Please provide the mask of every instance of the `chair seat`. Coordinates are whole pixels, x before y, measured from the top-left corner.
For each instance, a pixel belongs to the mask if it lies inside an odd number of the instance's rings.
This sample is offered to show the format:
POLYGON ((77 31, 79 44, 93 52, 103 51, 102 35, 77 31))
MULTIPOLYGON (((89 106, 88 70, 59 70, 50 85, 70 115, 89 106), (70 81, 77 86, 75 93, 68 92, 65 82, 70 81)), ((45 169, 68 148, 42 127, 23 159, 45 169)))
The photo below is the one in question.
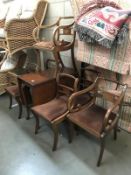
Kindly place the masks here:
MULTIPOLYGON (((87 108, 77 112, 73 113, 71 113, 68 117, 71 121, 84 129, 91 134, 99 138, 101 135, 101 131, 104 118, 105 114, 108 111, 96 105, 93 105, 89 108, 87 108)), ((114 118, 115 116, 116 115, 112 113, 111 116, 111 118, 114 118)))
POLYGON ((60 116, 66 112, 67 110, 67 97, 65 96, 61 96, 59 97, 54 99, 47 103, 33 107, 32 110, 33 112, 42 117, 51 122, 51 121, 55 120, 58 116, 60 116))
MULTIPOLYGON (((40 49, 51 50, 52 51, 53 50, 55 46, 53 42, 51 41, 41 41, 43 42, 38 42, 32 46, 34 46, 34 48, 40 49)), ((65 46, 69 44, 69 42, 65 41, 57 41, 57 46, 65 46)), ((61 49, 62 49, 62 48, 61 47, 61 49)))
POLYGON ((14 86, 10 86, 6 88, 6 92, 7 92, 13 96, 14 97, 19 97, 20 96, 19 91, 19 89, 17 85, 12 85, 14 86))

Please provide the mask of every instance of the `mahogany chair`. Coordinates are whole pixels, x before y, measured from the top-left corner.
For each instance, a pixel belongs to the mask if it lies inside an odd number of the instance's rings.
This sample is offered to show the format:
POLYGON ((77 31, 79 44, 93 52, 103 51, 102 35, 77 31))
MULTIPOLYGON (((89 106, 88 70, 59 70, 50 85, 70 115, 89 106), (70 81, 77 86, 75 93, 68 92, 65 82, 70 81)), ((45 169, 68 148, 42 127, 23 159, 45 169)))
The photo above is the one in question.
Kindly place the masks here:
MULTIPOLYGON (((96 80, 92 85, 82 90, 72 94, 69 99, 68 105, 68 109, 70 112, 67 116, 70 126, 70 138, 72 142, 73 130, 73 124, 83 129, 101 141, 101 145, 99 157, 97 162, 97 166, 100 166, 105 146, 105 140, 106 136, 110 133, 110 131, 114 129, 114 139, 118 138, 117 137, 117 125, 121 108, 121 106, 125 93, 127 86, 122 84, 119 84, 121 88, 118 90, 108 90, 101 87, 101 81, 104 80, 105 82, 105 79, 99 77, 96 80), (106 102, 108 102, 108 106, 106 106, 107 108, 105 109, 101 107, 96 104, 97 98, 101 98, 106 102), (77 98, 81 98, 81 102, 80 99, 78 102, 77 98), (85 99, 86 95, 88 99, 86 101, 85 99), (85 102, 84 104, 83 100, 83 97, 85 102), (89 96, 86 94, 90 94, 89 96)), ((112 81, 110 82, 118 84, 118 82, 114 82, 112 81)), ((110 81, 108 80, 106 79, 106 81, 110 81)))
MULTIPOLYGON (((78 73, 75 61, 74 53, 74 49, 75 39, 76 33, 74 29, 74 18, 69 16, 67 17, 60 17, 54 24, 48 25, 38 26, 34 31, 34 39, 36 40, 36 44, 34 44, 34 48, 38 50, 36 51, 42 50, 47 51, 52 53, 54 58, 56 62, 56 66, 57 72, 62 71, 60 72, 65 72, 65 69, 67 69, 64 64, 63 62, 60 54, 63 52, 67 51, 71 51, 71 58, 74 71, 73 69, 73 71, 77 76, 78 74, 78 73), (51 39, 45 38, 41 40, 39 36, 42 29, 47 29, 49 30, 54 29, 53 33, 52 31, 51 39)), ((72 70, 67 70, 70 71, 72 74, 72 70)), ((56 74, 57 76, 57 73, 56 74)))
POLYGON ((52 87, 54 89, 49 89, 49 91, 51 91, 55 89, 56 93, 56 94, 55 98, 48 102, 44 104, 36 106, 32 108, 32 113, 33 111, 36 121, 35 134, 39 133, 38 132, 39 126, 39 117, 43 118, 51 124, 54 134, 54 141, 52 150, 54 151, 57 149, 58 137, 59 131, 59 127, 60 123, 64 121, 68 113, 67 102, 69 97, 72 93, 77 91, 78 83, 78 78, 76 78, 72 75, 67 74, 63 73, 60 73, 57 77, 56 82, 56 86, 52 87))

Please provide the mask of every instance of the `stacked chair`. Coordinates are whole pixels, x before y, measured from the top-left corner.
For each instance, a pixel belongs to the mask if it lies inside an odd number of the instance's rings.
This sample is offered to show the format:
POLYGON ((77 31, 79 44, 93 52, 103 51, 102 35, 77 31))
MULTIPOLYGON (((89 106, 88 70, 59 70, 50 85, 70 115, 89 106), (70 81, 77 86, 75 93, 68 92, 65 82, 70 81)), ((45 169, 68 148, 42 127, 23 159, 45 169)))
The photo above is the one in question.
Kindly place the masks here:
POLYGON ((35 45, 34 43, 34 48, 38 50, 42 50, 50 52, 53 56, 56 63, 56 75, 58 71, 62 72, 71 73, 71 74, 75 72, 78 77, 78 73, 75 61, 74 53, 74 49, 75 39, 76 34, 74 30, 74 18, 70 16, 67 17, 60 17, 54 24, 48 25, 38 26, 34 31, 34 37, 36 41, 35 45), (67 51, 71 51, 71 58, 74 71, 73 69, 73 71, 66 68, 62 60, 61 53, 67 51), (50 40, 47 38, 45 38, 41 40, 39 35, 43 29, 52 30, 53 30, 51 38, 51 40, 50 40), (69 22, 70 21, 72 22, 69 22))

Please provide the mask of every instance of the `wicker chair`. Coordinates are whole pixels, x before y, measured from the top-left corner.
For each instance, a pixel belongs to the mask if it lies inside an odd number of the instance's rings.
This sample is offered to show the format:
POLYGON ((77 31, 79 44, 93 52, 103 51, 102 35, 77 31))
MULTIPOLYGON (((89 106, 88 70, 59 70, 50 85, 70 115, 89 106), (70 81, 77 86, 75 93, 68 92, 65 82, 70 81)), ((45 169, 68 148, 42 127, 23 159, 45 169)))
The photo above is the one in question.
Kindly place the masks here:
POLYGON ((47 1, 43 0, 39 0, 41 1, 38 1, 37 7, 32 16, 32 17, 25 19, 13 19, 10 21, 6 23, 5 24, 5 20, 0 21, 0 25, 1 29, 3 26, 6 32, 6 37, 4 38, 0 38, 0 48, 2 48, 6 50, 11 55, 20 50, 32 47, 32 46, 35 42, 35 41, 32 34, 35 27, 41 25, 45 17, 47 9, 47 1))
MULTIPOLYGON (((45 17, 47 10, 48 2, 44 0, 39 0, 37 5, 36 9, 31 17, 26 19, 13 19, 8 22, 5 22, 5 20, 1 20, 0 23, 0 28, 4 28, 4 29, 6 32, 6 36, 1 38, 0 39, 0 48, 5 50, 5 54, 2 61, 0 63, 0 67, 2 63, 5 59, 6 59, 8 55, 12 55, 11 56, 19 51, 24 50, 22 49, 32 48, 32 47, 35 42, 34 38, 33 37, 33 31, 37 26, 41 25, 45 17)), ((10 70, 0 71, 0 94, 4 93, 6 91, 4 90, 9 84, 7 74, 10 70)), ((40 66, 40 60, 37 56, 37 62, 40 66)), ((18 65, 17 63, 16 66, 18 65)))

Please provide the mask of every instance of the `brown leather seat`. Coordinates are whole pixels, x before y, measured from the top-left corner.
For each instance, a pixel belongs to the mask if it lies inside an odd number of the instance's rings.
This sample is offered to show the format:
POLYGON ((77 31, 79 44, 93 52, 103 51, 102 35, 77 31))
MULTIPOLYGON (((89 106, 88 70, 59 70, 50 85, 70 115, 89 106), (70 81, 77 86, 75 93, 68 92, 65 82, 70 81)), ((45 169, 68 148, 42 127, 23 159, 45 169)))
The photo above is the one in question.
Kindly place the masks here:
POLYGON ((68 98, 65 96, 59 96, 61 97, 57 97, 49 102, 48 103, 33 107, 32 110, 35 111, 36 114, 44 118, 50 122, 51 122, 56 119, 63 114, 67 112, 67 102, 68 98), (44 113, 44 117, 43 115, 44 113))
MULTIPOLYGON (((79 126, 80 126, 86 130, 88 132, 93 135, 94 135, 99 138, 101 137, 101 131, 103 123, 104 117, 107 111, 107 110, 104 109, 96 105, 94 105, 89 108, 84 109, 80 111, 73 113, 67 117, 72 121, 72 122, 78 124, 79 122, 79 126)), ((115 114, 113 113, 111 113, 111 116, 110 116, 112 120, 115 118, 115 114)))

